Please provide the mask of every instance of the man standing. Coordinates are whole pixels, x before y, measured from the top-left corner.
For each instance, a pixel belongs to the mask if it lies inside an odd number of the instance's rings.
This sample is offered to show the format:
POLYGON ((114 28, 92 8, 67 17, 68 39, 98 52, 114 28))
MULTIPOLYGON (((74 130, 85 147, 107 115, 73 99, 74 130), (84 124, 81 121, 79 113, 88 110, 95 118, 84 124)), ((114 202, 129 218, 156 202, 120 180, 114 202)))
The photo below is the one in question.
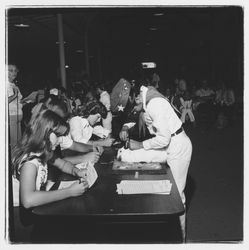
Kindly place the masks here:
MULTIPOLYGON (((176 114, 173 108, 165 97, 161 94, 153 87, 146 87, 142 86, 136 101, 142 103, 145 112, 144 117, 145 122, 149 131, 155 137, 139 142, 131 139, 129 143, 130 152, 129 157, 137 158, 137 154, 145 156, 150 154, 154 162, 155 161, 166 162, 170 167, 183 203, 185 207, 185 199, 184 190, 186 183, 187 174, 192 154, 192 145, 190 140, 183 130, 181 121, 176 114)), ((186 215, 184 214, 180 216, 180 222, 184 241, 185 239, 185 221, 186 215)), ((124 162, 128 160, 121 157, 124 162)), ((126 153, 122 156, 128 155, 126 153)))

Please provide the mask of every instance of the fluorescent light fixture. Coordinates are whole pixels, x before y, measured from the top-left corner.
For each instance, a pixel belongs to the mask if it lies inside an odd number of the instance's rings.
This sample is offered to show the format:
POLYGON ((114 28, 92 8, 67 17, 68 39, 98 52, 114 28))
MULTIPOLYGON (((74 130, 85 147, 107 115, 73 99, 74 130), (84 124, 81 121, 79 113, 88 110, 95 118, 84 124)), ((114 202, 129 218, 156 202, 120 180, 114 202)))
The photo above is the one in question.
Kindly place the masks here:
POLYGON ((157 16, 163 16, 165 14, 163 13, 155 13, 152 15, 157 16))
POLYGON ((14 24, 15 27, 22 28, 27 28, 31 26, 27 24, 19 23, 21 24, 14 24))
POLYGON ((150 31, 154 31, 158 29, 159 28, 152 27, 148 29, 152 30, 150 31))
MULTIPOLYGON (((59 44, 58 40, 57 42, 56 40, 56 44, 59 44)), ((65 44, 66 44, 65 40, 64 43, 65 44)))
POLYGON ((156 63, 154 62, 142 62, 142 67, 143 69, 152 68, 156 68, 156 63))
POLYGON ((69 68, 69 65, 65 65, 65 68, 69 68))

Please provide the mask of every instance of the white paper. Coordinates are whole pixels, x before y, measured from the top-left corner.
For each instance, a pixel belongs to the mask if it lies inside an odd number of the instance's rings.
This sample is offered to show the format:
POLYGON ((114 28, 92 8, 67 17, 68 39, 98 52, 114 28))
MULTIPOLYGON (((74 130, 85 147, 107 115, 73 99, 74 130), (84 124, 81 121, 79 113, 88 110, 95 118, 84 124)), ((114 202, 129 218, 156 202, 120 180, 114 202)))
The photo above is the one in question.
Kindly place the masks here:
POLYGON ((73 184, 77 182, 79 182, 79 180, 75 180, 73 181, 61 181, 58 189, 64 189, 69 187, 73 184))
POLYGON ((56 182, 54 182, 50 180, 48 180, 46 184, 46 191, 49 191, 54 184, 56 182))
MULTIPOLYGON (((89 164, 82 163, 75 166, 81 169, 84 169, 85 171, 84 175, 89 187, 89 188, 94 184, 97 179, 98 176, 96 171, 93 165, 94 164, 89 163, 89 164), (80 165, 81 165, 81 168, 80 167, 80 165)), ((79 183, 79 180, 76 180, 72 181, 61 181, 61 182, 58 189, 68 188, 70 186, 74 183, 78 181, 79 183)))
POLYGON ((169 180, 141 180, 137 181, 133 180, 124 180, 119 183, 121 184, 117 184, 117 190, 118 194, 144 194, 148 193, 153 194, 170 194, 171 189, 172 185, 169 180))
POLYGON ((92 166, 94 165, 89 165, 88 167, 85 176, 86 174, 86 179, 88 183, 89 187, 89 188, 94 184, 97 179, 98 176, 96 171, 94 167, 92 166))
POLYGON ((90 166, 92 166, 93 168, 94 163, 90 162, 84 162, 80 163, 74 166, 77 167, 79 169, 86 169, 90 166))

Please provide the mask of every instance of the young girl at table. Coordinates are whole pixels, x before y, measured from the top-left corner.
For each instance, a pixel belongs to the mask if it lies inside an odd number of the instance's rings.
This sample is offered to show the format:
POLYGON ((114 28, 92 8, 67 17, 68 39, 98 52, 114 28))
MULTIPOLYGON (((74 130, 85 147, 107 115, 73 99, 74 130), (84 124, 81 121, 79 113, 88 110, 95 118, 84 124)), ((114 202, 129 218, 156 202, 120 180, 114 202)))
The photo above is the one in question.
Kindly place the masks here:
POLYGON ((107 116, 107 111, 105 106, 101 103, 97 101, 93 100, 94 101, 90 101, 78 108, 77 115, 70 119, 69 123, 70 127, 70 134, 73 140, 77 142, 90 144, 96 146, 104 146, 108 147, 112 145, 114 139, 109 137, 109 130, 106 129, 99 125, 97 125, 101 120, 107 116), (91 140, 93 134, 97 136, 102 139, 96 140, 91 140))
MULTIPOLYGON (((69 132, 69 128, 66 122, 59 116, 51 110, 42 110, 28 125, 20 142, 15 149, 13 157, 14 177, 19 180, 20 184, 19 192, 21 204, 26 208, 37 206, 74 196, 78 196, 84 193, 88 186, 86 180, 82 179, 81 184, 80 181, 73 184, 69 187, 64 189, 52 191, 44 191, 46 184, 48 171, 47 162, 53 157, 53 153, 58 143, 58 137, 65 135, 69 132)), ((72 165, 63 160, 60 169, 64 172, 82 178, 85 174, 80 170, 72 165)))

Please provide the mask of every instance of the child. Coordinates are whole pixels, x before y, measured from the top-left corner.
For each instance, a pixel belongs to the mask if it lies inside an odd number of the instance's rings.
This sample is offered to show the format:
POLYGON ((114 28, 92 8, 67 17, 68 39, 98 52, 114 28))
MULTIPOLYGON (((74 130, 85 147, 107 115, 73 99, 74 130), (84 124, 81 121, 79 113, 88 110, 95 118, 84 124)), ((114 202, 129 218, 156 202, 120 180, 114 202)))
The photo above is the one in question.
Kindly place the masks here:
POLYGON ((182 123, 185 123, 186 119, 187 114, 189 118, 192 123, 196 122, 195 121, 195 118, 193 113, 192 110, 192 100, 188 91, 186 91, 183 96, 184 97, 180 97, 180 101, 182 106, 181 109, 181 119, 182 123))
MULTIPOLYGON (((56 201, 83 194, 86 190, 88 186, 87 182, 84 180, 73 184, 69 187, 64 189, 52 191, 43 191, 46 185, 48 172, 47 163, 53 156, 53 151, 56 147, 58 143, 58 136, 62 136, 67 134, 69 130, 68 126, 65 121, 55 113, 49 110, 43 110, 38 114, 36 118, 29 123, 20 142, 14 151, 13 158, 14 176, 20 181, 20 199, 21 203, 25 208, 29 208, 56 201)), ((84 176, 84 172, 70 164, 68 165, 66 161, 61 161, 62 164, 60 168, 63 172, 71 174, 80 177, 84 176)))
POLYGON ((99 85, 97 88, 97 92, 100 96, 100 97, 99 101, 106 107, 107 111, 107 116, 104 120, 103 118, 102 121, 103 127, 107 129, 111 134, 112 130, 112 114, 110 110, 110 97, 109 93, 108 93, 103 85, 99 85))
POLYGON ((103 104, 97 101, 90 101, 79 108, 77 112, 77 116, 73 117, 69 122, 70 126, 70 133, 73 140, 77 142, 85 143, 90 144, 96 146, 111 146, 114 140, 115 139, 107 138, 109 134, 109 130, 107 130, 101 126, 94 126, 99 122, 100 122, 102 118, 106 118, 107 114, 107 110, 103 104), (99 136, 103 140, 92 141, 90 140, 93 134, 99 136))
MULTIPOLYGON (((94 163, 98 161, 100 156, 103 151, 104 150, 100 147, 96 148, 91 145, 80 143, 73 141, 69 133, 67 136, 60 136, 58 139, 60 147, 64 156, 63 159, 72 163, 73 164, 77 164, 90 161, 94 163)), ((54 96, 50 96, 43 104, 40 110, 47 109, 48 109, 54 112, 66 121, 70 115, 68 112, 67 105, 61 100, 58 97, 54 96)), ((58 159, 57 158, 53 164, 53 165, 57 166, 58 159)), ((37 113, 34 113, 32 117, 33 120, 37 113)))

